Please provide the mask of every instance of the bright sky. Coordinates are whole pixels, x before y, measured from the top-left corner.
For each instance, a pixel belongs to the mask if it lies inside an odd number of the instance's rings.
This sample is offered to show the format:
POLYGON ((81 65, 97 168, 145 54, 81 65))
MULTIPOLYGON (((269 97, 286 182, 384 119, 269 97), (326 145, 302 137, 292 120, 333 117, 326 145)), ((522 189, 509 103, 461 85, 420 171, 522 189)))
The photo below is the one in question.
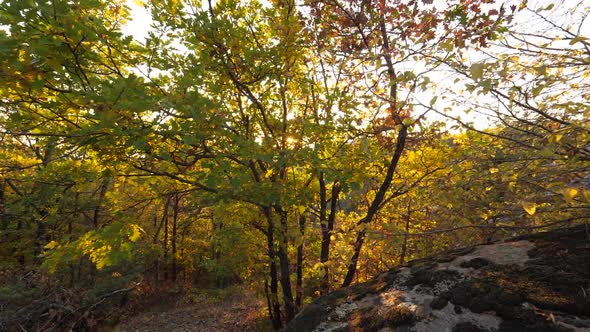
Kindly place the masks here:
POLYGON ((137 41, 143 41, 148 35, 148 31, 149 31, 152 20, 150 12, 144 7, 139 5, 139 2, 134 0, 127 0, 127 4, 131 11, 132 20, 128 22, 126 26, 123 29, 123 33, 134 36, 137 41))

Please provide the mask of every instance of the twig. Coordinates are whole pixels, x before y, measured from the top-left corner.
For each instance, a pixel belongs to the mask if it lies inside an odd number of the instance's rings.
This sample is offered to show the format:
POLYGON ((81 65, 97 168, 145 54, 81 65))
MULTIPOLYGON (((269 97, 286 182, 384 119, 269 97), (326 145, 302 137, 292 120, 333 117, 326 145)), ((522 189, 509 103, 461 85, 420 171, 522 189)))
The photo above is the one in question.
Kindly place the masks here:
MULTIPOLYGON (((97 301, 88 307, 80 317, 69 327, 72 331, 76 325, 84 318, 87 317, 90 312, 108 298, 115 295, 122 293, 129 292, 138 287, 142 283, 143 279, 142 278, 132 286, 128 288, 119 289, 103 295, 99 296, 97 301)), ((74 312, 78 311, 83 308, 76 309, 74 312)))
MULTIPOLYGON (((470 229, 474 228, 481 229, 490 229, 521 230, 532 230, 545 228, 569 222, 588 217, 574 217, 543 225, 535 226, 513 226, 491 225, 467 225, 443 229, 437 229, 425 232, 415 233, 408 233, 410 234, 402 233, 385 233, 386 235, 391 237, 406 236, 423 236, 443 233, 447 233, 465 229, 470 229)), ((586 222, 586 228, 588 233, 588 225, 586 222)), ((371 233, 378 233, 375 231, 368 231, 371 233)), ((379 231, 380 234, 383 231, 379 231)))

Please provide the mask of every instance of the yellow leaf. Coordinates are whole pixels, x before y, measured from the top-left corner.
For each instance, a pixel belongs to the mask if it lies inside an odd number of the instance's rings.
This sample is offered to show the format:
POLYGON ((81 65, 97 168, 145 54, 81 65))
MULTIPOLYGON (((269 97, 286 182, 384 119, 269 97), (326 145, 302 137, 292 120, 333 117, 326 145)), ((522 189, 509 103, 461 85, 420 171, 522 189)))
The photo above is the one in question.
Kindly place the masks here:
POLYGON ((143 231, 143 229, 137 225, 133 224, 131 224, 130 227, 129 240, 133 242, 137 241, 141 236, 143 231))
POLYGON ((319 262, 315 264, 314 263, 313 269, 315 270, 319 270, 324 268, 324 264, 320 262, 319 262))
POLYGON ((584 197, 586 201, 586 202, 590 203, 590 190, 583 190, 582 192, 584 197))
POLYGON ((43 247, 46 249, 50 249, 48 250, 54 249, 57 245, 58 247, 58 243, 56 241, 52 241, 50 242, 46 245, 43 247))
POLYGON ((578 190, 575 188, 564 188, 562 191, 562 193, 566 201, 566 202, 570 203, 577 195, 578 194, 578 190))
POLYGON ((536 212, 537 204, 533 202, 523 202, 522 205, 525 211, 530 215, 534 215, 536 212))
POLYGON ((550 141, 557 142, 555 143, 561 142, 559 141, 563 138, 563 134, 554 134, 550 137, 550 141))
POLYGON ((331 235, 330 238, 331 241, 335 241, 336 239, 337 238, 333 235, 331 235))
POLYGON ((412 118, 407 118, 403 120, 402 123, 406 126, 410 126, 412 125, 414 121, 413 122, 412 118))
POLYGON ((499 170, 498 168, 490 168, 489 171, 491 174, 494 174, 500 171, 499 170))

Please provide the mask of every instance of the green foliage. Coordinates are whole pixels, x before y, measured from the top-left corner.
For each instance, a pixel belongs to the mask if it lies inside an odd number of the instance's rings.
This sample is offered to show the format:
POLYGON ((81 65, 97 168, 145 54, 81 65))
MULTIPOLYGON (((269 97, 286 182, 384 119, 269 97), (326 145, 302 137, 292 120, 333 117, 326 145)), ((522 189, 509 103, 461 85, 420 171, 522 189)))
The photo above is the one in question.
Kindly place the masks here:
POLYGON ((51 272, 55 272, 60 267, 77 261, 86 254, 95 265, 98 270, 108 267, 113 266, 132 261, 138 253, 137 248, 134 243, 140 239, 143 231, 138 225, 125 223, 115 222, 100 229, 88 232, 75 241, 61 245, 55 241, 49 242, 44 248, 49 250, 45 254, 44 267, 51 272))

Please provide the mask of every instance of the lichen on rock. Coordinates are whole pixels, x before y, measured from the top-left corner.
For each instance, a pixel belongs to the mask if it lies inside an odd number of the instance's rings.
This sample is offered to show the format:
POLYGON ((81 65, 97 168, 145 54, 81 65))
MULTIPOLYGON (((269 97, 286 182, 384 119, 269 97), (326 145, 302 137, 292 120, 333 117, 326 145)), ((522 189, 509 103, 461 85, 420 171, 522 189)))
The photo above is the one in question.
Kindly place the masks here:
POLYGON ((459 332, 482 331, 556 331, 590 331, 590 241, 583 226, 532 235, 486 245, 450 251, 441 255, 411 262, 406 266, 388 271, 365 283, 338 290, 318 299, 308 306, 287 326, 286 331, 304 332, 309 331, 455 331, 459 332))

